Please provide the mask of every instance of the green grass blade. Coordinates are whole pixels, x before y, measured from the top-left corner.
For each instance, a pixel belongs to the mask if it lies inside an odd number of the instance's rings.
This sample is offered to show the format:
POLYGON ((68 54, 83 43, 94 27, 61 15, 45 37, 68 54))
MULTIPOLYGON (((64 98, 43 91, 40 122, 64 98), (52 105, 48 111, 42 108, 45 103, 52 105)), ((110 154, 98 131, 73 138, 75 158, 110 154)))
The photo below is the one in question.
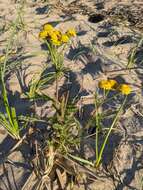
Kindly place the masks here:
POLYGON ((93 165, 95 164, 85 159, 75 156, 74 156, 70 154, 67 155, 69 156, 75 160, 76 160, 85 164, 87 164, 91 166, 95 166, 93 165))

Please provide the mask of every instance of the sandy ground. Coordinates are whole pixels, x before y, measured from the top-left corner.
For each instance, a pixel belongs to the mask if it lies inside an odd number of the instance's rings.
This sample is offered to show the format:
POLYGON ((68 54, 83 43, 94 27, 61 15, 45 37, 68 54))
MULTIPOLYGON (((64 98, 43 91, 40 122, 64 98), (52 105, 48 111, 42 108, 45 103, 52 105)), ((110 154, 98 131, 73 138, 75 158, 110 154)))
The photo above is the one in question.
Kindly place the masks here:
MULTIPOLYGON (((84 97, 83 105, 86 107, 83 115, 85 121, 88 116, 88 112, 92 109, 93 100, 89 98, 97 86, 99 80, 109 78, 114 78, 120 81, 124 81, 132 86, 133 92, 128 101, 127 109, 124 114, 118 127, 119 130, 111 135, 108 147, 105 153, 103 165, 99 171, 100 179, 92 180, 89 184, 83 185, 81 182, 80 187, 74 188, 74 190, 79 189, 104 190, 143 190, 143 163, 142 159, 143 155, 143 107, 141 86, 143 81, 143 69, 127 71, 127 70, 115 71, 113 70, 124 69, 127 63, 130 50, 134 47, 141 35, 141 31, 139 31, 119 23, 113 24, 109 17, 105 17, 101 22, 95 23, 89 21, 90 13, 100 13, 119 6, 119 4, 135 6, 133 3, 142 6, 142 0, 138 1, 134 1, 126 0, 122 1, 118 0, 107 0, 103 1, 85 0, 78 1, 76 6, 70 1, 62 1, 59 3, 53 0, 49 3, 29 0, 25 4, 23 11, 23 22, 25 27, 25 31, 21 32, 15 42, 15 46, 21 51, 17 54, 12 56, 12 58, 22 60, 22 66, 7 79, 7 87, 9 91, 11 104, 15 106, 18 114, 29 112, 30 103, 24 100, 23 91, 27 89, 28 83, 32 76, 38 72, 47 61, 47 57, 41 53, 41 43, 38 38, 38 34, 43 24, 49 22, 54 23, 56 27, 65 31, 70 27, 76 28, 78 34, 71 48, 67 50, 66 55, 65 65, 70 68, 70 84, 71 96, 75 95, 80 91, 81 96, 84 97), (75 54, 80 52, 82 53, 74 59, 75 54), (21 78, 23 82, 20 82, 21 78)), ((34 186, 36 178, 31 175, 31 168, 28 163, 28 159, 24 155, 31 155, 25 151, 29 151, 25 146, 20 148, 9 156, 7 162, 4 161, 3 155, 8 153, 16 142, 11 139, 2 127, 0 130, 0 190, 35 190, 34 186), (23 187, 28 178, 28 186, 23 187)), ((1 27, 6 27, 5 31, 0 34, 0 50, 1 54, 4 52, 7 38, 9 35, 9 26, 16 17, 16 11, 19 4, 11 0, 0 0, 0 17, 1 27)), ((84 146, 84 154, 89 159, 95 156, 93 152, 94 144, 92 137, 84 146)), ((40 105, 37 109, 37 115, 46 114, 47 105, 40 105)), ((136 55, 136 66, 141 66, 142 47, 136 55)), ((53 86, 44 90, 44 92, 52 96, 55 92, 53 86)), ((65 78, 60 83, 60 91, 64 90, 65 78)))

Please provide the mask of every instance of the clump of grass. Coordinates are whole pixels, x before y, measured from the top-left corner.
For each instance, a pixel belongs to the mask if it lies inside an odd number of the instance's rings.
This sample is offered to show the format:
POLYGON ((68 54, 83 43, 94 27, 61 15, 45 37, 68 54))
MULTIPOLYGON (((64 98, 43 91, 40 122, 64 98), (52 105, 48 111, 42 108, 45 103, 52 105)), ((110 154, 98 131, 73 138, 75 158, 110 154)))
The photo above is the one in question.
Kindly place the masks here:
POLYGON ((0 81, 2 86, 2 98, 4 105, 6 113, 7 114, 0 113, 0 119, 1 123, 6 129, 11 136, 15 139, 20 139, 20 131, 21 131, 16 114, 16 112, 15 108, 10 106, 8 98, 8 96, 6 88, 5 81, 6 73, 8 69, 7 64, 9 57, 9 55, 13 46, 14 40, 15 42, 15 37, 20 30, 20 26, 21 20, 20 9, 21 11, 24 5, 24 4, 23 0, 22 3, 18 12, 17 18, 16 19, 11 26, 11 34, 8 40, 8 41, 5 53, 6 54, 1 57, 0 77, 0 81))

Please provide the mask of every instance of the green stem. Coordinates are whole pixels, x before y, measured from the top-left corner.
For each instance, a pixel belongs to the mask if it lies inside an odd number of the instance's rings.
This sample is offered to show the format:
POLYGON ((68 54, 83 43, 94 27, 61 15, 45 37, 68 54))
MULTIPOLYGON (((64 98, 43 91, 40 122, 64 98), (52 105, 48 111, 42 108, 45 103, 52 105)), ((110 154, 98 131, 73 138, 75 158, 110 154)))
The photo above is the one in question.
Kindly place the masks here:
POLYGON ((98 135, 99 129, 98 131, 99 127, 99 123, 98 112, 99 105, 98 107, 98 102, 95 97, 95 105, 96 113, 95 111, 96 123, 96 143, 95 141, 96 145, 96 161, 98 158, 98 135))
POLYGON ((56 72, 56 102, 58 102, 58 77, 56 72))
POLYGON ((98 127, 96 127, 96 160, 98 160, 98 127))
POLYGON ((115 95, 111 97, 106 99, 107 100, 100 101, 99 99, 100 103, 99 101, 99 106, 102 106, 103 104, 108 102, 109 101, 110 101, 119 95, 121 93, 119 93, 115 94, 115 95))

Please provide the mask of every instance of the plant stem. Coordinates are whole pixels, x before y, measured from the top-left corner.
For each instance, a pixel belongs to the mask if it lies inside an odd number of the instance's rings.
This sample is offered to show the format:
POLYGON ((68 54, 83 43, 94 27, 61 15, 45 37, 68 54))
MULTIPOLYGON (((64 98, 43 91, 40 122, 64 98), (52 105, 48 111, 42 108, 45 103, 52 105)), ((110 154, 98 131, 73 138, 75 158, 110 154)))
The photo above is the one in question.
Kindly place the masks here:
POLYGON ((96 125, 96 160, 98 160, 98 127, 96 125))
POLYGON ((56 73, 56 102, 58 102, 58 78, 56 73))
POLYGON ((98 111, 99 105, 98 107, 98 102, 95 97, 95 105, 96 113, 95 111, 96 123, 96 143, 95 141, 96 145, 96 161, 98 158, 98 138, 99 128, 99 124, 98 111))

